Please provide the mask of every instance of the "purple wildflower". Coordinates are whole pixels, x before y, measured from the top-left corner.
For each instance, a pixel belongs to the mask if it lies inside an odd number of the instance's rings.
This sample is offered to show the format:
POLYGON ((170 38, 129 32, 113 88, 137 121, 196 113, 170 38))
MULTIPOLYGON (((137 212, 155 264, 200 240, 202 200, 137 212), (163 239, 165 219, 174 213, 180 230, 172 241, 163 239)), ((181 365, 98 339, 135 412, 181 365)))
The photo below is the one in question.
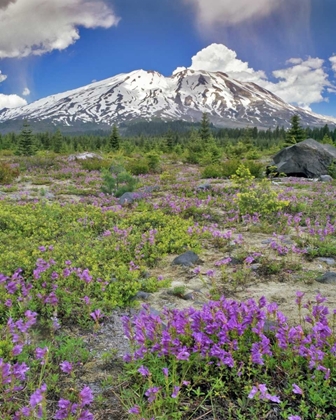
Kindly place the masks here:
POLYGON ((303 395, 303 391, 298 385, 294 384, 292 384, 293 389, 293 393, 303 395))
POLYGON ((92 402, 94 398, 91 389, 87 386, 85 387, 84 387, 80 393, 81 405, 82 407, 86 405, 90 405, 92 402))
POLYGON ((71 363, 67 361, 62 361, 64 362, 60 363, 60 367, 62 371, 63 372, 69 374, 72 372, 73 367, 71 363))

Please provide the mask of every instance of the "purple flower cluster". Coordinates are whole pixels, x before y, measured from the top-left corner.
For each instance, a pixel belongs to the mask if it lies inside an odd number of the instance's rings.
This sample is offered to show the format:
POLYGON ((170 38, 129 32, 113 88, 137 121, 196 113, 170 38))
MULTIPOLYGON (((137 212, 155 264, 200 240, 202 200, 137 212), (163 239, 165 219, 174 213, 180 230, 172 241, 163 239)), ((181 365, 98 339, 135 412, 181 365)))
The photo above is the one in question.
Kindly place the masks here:
MULTIPOLYGON (((161 316, 150 313, 148 306, 144 305, 144 310, 132 320, 128 317, 123 317, 123 323, 126 335, 136 347, 134 353, 125 357, 125 361, 139 360, 143 359, 147 353, 154 353, 159 357, 172 356, 179 360, 188 360, 196 355, 215 363, 219 366, 226 366, 231 368, 239 364, 242 348, 250 353, 250 361, 256 365, 263 365, 266 357, 272 357, 278 349, 303 357, 306 361, 309 368, 324 371, 326 380, 330 374, 330 369, 322 365, 328 356, 336 357, 336 344, 327 320, 328 309, 320 304, 322 298, 318 295, 316 299, 316 305, 306 304, 307 308, 312 306, 311 315, 305 320, 312 323, 311 330, 304 332, 301 325, 290 327, 287 323, 285 316, 278 310, 276 303, 267 303, 266 298, 261 298, 258 303, 251 299, 244 302, 238 302, 221 297, 220 301, 210 302, 204 306, 202 310, 191 308, 180 310, 172 310, 164 309, 161 316), (265 321, 271 317, 276 319, 275 339, 273 343, 265 333, 265 321)), ((145 374, 144 367, 141 374, 145 374)))

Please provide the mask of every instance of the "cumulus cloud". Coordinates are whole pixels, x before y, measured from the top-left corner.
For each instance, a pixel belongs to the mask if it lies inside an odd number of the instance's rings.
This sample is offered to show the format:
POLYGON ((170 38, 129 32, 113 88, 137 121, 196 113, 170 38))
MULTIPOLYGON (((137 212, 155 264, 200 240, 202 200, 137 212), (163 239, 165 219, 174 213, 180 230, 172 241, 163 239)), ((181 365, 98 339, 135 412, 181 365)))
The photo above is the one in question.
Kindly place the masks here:
POLYGON ((111 8, 102 0, 18 0, 14 1, 0 0, 0 58, 24 57, 30 55, 40 55, 53 50, 63 50, 80 38, 78 27, 93 28, 101 27, 108 28, 119 23, 119 19, 111 8))
MULTIPOLYGON (((253 82, 270 91, 289 103, 295 104, 301 107, 308 109, 311 104, 321 102, 327 100, 323 95, 324 91, 335 92, 335 87, 330 81, 327 73, 324 68, 324 59, 308 57, 304 60, 300 58, 292 58, 287 61, 287 67, 271 72, 275 81, 270 80, 263 70, 254 70, 248 63, 243 61, 238 58, 236 52, 228 48, 222 44, 212 44, 196 54, 191 60, 191 65, 189 68, 196 70, 203 70, 213 72, 219 71, 227 73, 231 77, 243 82, 253 82)), ((333 69, 336 72, 336 56, 329 58, 333 69)), ((174 72, 175 73, 181 68, 177 68, 174 72)))
POLYGON ((196 11, 199 22, 208 26, 215 23, 223 23, 232 25, 246 21, 246 20, 263 18, 276 10, 282 5, 284 1, 288 3, 288 0, 211 0, 184 0, 184 2, 193 6, 196 11))
POLYGON ((25 87, 22 93, 23 96, 26 96, 30 95, 30 91, 29 88, 26 87, 26 89, 25 87))
POLYGON ((325 100, 323 93, 326 88, 332 88, 332 84, 329 80, 328 75, 323 68, 324 60, 317 58, 308 57, 306 60, 295 58, 287 61, 288 67, 280 70, 273 71, 273 76, 280 81, 276 83, 268 82, 261 83, 261 85, 280 97, 287 102, 297 104, 304 108, 309 108, 310 104, 321 102, 325 100))
POLYGON ((24 99, 17 95, 11 94, 13 95, 8 95, 0 94, 0 110, 4 108, 14 108, 22 106, 27 105, 27 101, 24 99))
POLYGON ((192 63, 190 68, 195 70, 220 71, 227 73, 232 77, 242 81, 257 82, 267 78, 263 71, 256 71, 250 67, 248 63, 244 62, 237 58, 236 52, 221 44, 211 44, 211 45, 203 49, 194 56, 192 58, 192 63))

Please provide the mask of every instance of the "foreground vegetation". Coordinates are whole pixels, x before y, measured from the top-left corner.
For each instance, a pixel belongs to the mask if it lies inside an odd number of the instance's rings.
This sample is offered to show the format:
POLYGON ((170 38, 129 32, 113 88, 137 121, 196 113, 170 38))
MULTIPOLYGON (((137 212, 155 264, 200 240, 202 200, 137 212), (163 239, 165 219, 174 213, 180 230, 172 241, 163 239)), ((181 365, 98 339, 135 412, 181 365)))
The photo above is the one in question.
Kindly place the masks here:
POLYGON ((210 136, 207 142, 192 143, 187 147, 167 142, 148 151, 137 145, 131 150, 121 143, 88 160, 69 160, 68 154, 47 150, 35 150, 35 156, 16 156, 13 148, 2 149, 0 176, 0 411, 3 419, 92 419, 96 418, 165 419, 334 419, 336 410, 335 396, 336 313, 319 293, 314 300, 306 299, 300 290, 320 274, 313 264, 317 257, 336 257, 336 220, 334 183, 315 183, 301 179, 290 179, 275 183, 263 177, 266 161, 259 161, 263 152, 250 141, 240 141, 222 146, 210 136), (133 316, 124 316, 123 321, 130 348, 118 379, 115 368, 118 359, 113 348, 98 357, 91 351, 85 334, 98 335, 114 310, 130 307, 136 311, 133 316), (239 292, 254 284, 271 281, 295 282, 297 322, 284 316, 275 300, 258 299, 238 300, 239 292), (185 307, 183 298, 188 285, 173 287, 175 275, 189 280, 196 279, 208 287, 203 304, 198 307, 195 298, 185 307), (174 308, 154 311, 150 304, 139 310, 138 292, 158 296, 167 291, 173 296, 174 308), (171 271, 170 260, 187 250, 198 253, 204 262, 192 267, 171 271), (93 388, 82 380, 87 366, 99 358, 104 358, 105 377, 96 381, 93 388), (117 199, 124 191, 139 191, 139 198, 125 207, 117 199), (114 416, 109 411, 111 388, 118 407, 114 416), (253 235, 268 239, 260 247, 253 235))

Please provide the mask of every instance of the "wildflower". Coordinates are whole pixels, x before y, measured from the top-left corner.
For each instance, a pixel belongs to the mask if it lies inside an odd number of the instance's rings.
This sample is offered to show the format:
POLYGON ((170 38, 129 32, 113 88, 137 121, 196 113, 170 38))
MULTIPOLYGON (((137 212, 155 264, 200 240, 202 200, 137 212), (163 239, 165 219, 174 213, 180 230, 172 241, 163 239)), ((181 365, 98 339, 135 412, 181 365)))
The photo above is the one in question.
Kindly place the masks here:
POLYGON ((168 377, 168 368, 162 368, 162 369, 164 376, 168 377))
POLYGON ((146 390, 145 394, 148 398, 148 402, 150 403, 154 401, 156 398, 156 394, 160 391, 160 387, 153 387, 146 390))
POLYGON ((137 405, 134 406, 128 410, 128 413, 133 414, 140 414, 140 407, 137 405))
POLYGON ((293 389, 293 393, 303 395, 303 391, 298 385, 294 384, 292 384, 293 389))
POLYGON ((288 420, 301 420, 301 417, 296 415, 290 415, 288 418, 288 420))
POLYGON ((33 409, 35 407, 42 402, 43 398, 43 394, 46 392, 47 388, 46 384, 44 384, 34 392, 30 398, 30 405, 33 409))
POLYGON ((147 367, 146 367, 142 365, 138 370, 139 373, 143 376, 149 376, 150 374, 150 372, 147 367))
POLYGON ((100 319, 104 316, 100 310, 101 309, 97 309, 91 313, 90 312, 90 316, 94 319, 93 320, 98 323, 99 319, 100 319))
POLYGON ((81 405, 82 407, 86 405, 90 405, 92 402, 94 398, 91 389, 87 386, 85 387, 84 387, 80 393, 81 405))
POLYGON ((46 348, 41 349, 43 348, 36 348, 35 351, 35 356, 37 360, 39 360, 43 359, 48 351, 48 347, 44 347, 46 348))
POLYGON ((174 386, 174 390, 172 394, 171 395, 172 398, 177 398, 180 388, 179 386, 174 386))
POLYGON ((71 363, 67 361, 62 361, 64 362, 60 363, 60 367, 62 371, 63 372, 69 374, 72 372, 73 367, 71 363))

